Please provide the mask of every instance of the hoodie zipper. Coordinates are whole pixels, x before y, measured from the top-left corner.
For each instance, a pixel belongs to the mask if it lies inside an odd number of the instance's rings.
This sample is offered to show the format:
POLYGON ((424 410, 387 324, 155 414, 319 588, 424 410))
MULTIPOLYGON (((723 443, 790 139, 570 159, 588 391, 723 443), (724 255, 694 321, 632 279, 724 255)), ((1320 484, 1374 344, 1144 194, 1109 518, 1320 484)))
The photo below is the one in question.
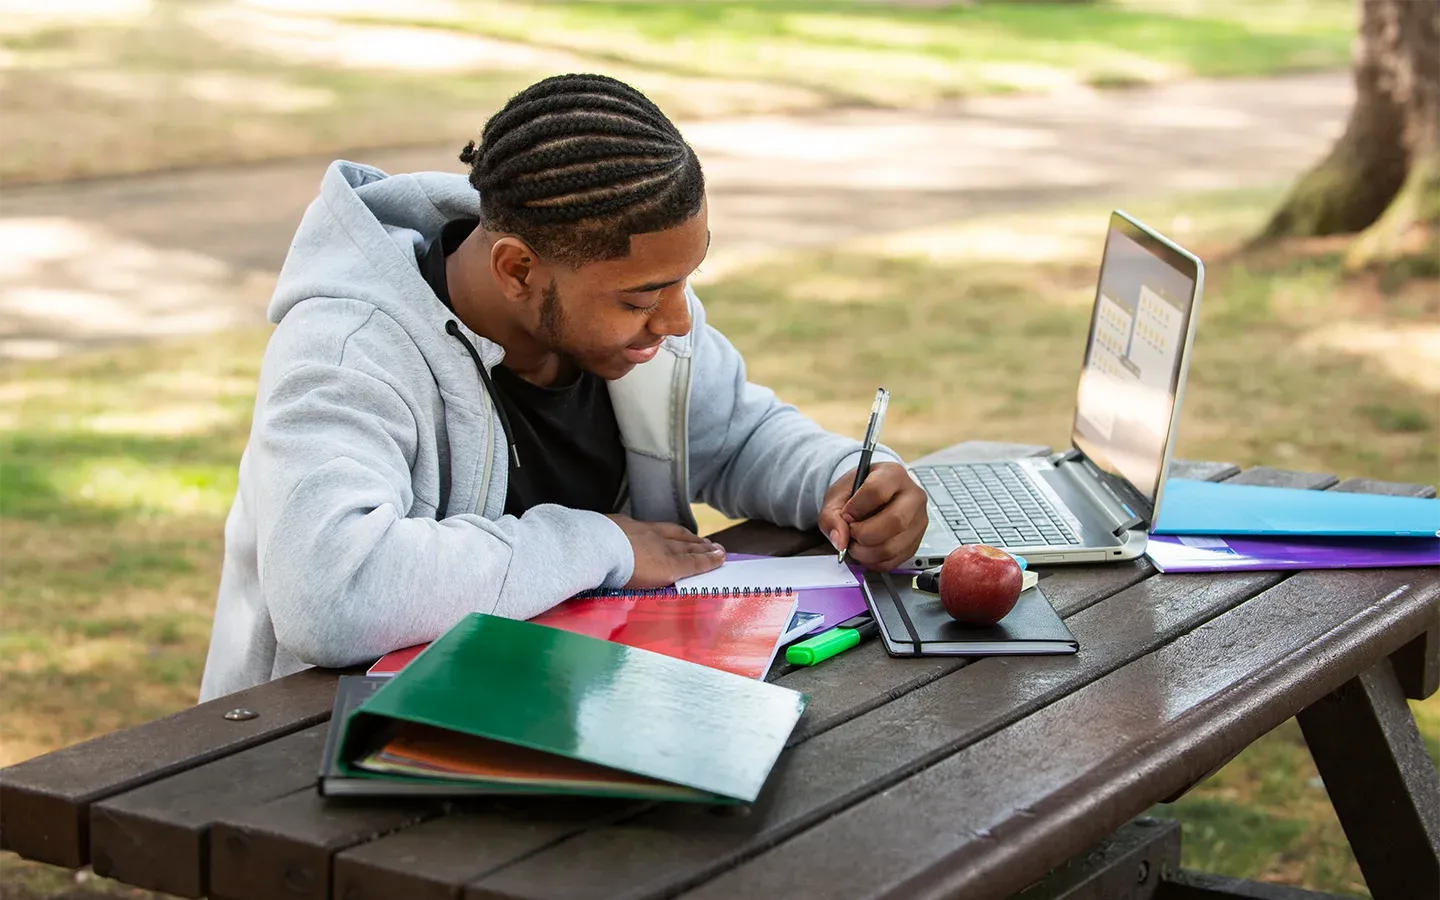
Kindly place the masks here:
POLYGON ((692 356, 677 356, 677 382, 675 397, 679 398, 681 408, 674 417, 674 465, 672 477, 678 492, 677 502, 680 521, 693 531, 696 527, 696 522, 689 504, 688 477, 688 407, 691 399, 690 394, 692 383, 692 356))

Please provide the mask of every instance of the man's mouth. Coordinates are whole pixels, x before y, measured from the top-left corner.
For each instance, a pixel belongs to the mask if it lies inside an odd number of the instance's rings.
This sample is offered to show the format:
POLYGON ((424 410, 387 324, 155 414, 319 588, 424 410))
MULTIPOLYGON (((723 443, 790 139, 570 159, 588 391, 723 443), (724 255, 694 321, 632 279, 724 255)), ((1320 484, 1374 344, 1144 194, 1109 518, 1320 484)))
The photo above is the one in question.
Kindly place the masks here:
POLYGON ((654 358, 657 353, 660 346, 659 342, 642 348, 628 347, 623 351, 623 355, 630 363, 641 364, 647 362, 654 358))

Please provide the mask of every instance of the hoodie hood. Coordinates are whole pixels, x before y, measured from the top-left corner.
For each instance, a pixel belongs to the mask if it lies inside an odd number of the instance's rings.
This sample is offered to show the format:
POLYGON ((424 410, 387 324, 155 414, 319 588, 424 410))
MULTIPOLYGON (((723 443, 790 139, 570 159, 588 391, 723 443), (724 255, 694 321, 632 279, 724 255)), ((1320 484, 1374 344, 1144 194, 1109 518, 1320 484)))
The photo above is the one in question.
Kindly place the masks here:
POLYGON ((281 271, 266 315, 277 325, 300 304, 315 297, 342 297, 372 305, 409 332, 429 360, 436 345, 450 344, 441 355, 471 365, 468 354, 445 330, 451 319, 475 346, 488 369, 503 360, 504 349, 467 328, 436 297, 419 272, 417 254, 438 236, 446 221, 480 215, 479 195, 463 175, 437 172, 391 175, 371 166, 342 160, 331 163, 322 180, 319 195, 305 212, 281 271))

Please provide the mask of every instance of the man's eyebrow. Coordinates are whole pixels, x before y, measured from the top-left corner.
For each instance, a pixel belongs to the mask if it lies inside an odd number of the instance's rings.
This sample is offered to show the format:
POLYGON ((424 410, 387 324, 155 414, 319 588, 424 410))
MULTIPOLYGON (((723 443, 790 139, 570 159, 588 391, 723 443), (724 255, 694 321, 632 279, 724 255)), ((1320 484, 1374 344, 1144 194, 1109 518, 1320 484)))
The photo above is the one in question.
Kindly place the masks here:
POLYGON ((646 293, 662 290, 678 283, 684 279, 674 279, 669 281, 648 283, 640 286, 622 289, 621 293, 633 294, 646 293))
MULTIPOLYGON (((653 282, 638 286, 629 288, 621 289, 620 293, 633 294, 647 293, 662 290, 679 283, 685 279, 678 278, 661 282, 653 282)), ((707 229, 707 254, 711 239, 711 234, 707 229)))

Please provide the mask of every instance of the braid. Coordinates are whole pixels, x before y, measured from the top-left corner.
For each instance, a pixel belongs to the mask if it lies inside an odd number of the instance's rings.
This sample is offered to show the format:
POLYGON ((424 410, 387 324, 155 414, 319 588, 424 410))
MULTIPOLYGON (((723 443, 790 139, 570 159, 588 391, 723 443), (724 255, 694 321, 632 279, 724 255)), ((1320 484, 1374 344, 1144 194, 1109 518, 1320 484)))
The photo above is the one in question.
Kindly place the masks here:
POLYGON ((471 167, 469 181, 481 195, 481 219, 486 228, 519 235, 539 253, 572 265, 628 255, 631 235, 669 229, 697 214, 703 200, 704 184, 699 161, 674 124, 643 94, 618 80, 598 75, 567 75, 547 78, 519 92, 484 125, 479 143, 468 142, 459 159, 471 167))

